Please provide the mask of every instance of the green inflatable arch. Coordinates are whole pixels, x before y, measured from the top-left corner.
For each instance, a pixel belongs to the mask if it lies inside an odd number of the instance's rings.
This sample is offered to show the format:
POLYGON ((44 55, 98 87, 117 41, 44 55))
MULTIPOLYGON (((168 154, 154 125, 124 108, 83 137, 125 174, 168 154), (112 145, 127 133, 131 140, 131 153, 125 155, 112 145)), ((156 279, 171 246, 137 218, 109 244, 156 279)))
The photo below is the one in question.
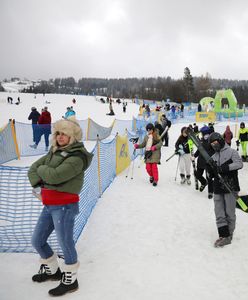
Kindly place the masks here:
POLYGON ((224 117, 242 116, 243 114, 243 110, 237 108, 237 100, 232 90, 230 89, 226 89, 228 90, 221 90, 217 91, 215 98, 207 97, 205 97, 200 100, 200 104, 205 107, 209 105, 212 101, 214 104, 213 112, 217 113, 223 113, 224 117), (228 101, 228 108, 224 109, 223 107, 222 109, 222 99, 224 99, 225 97, 228 101))

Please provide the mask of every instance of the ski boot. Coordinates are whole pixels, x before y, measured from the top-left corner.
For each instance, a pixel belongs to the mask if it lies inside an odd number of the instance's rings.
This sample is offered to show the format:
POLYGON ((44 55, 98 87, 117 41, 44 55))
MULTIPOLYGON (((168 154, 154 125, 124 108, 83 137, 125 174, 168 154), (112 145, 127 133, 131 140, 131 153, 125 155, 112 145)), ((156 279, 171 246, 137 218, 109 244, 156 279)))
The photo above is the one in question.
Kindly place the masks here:
POLYGON ((151 175, 149 180, 151 184, 152 183, 154 182, 154 179, 151 175))
POLYGON ((212 199, 213 197, 213 193, 209 193, 208 195, 208 199, 212 199))
POLYGON ((207 183, 203 184, 202 183, 199 189, 201 193, 205 188, 207 185, 207 183))
POLYGON ((184 174, 180 174, 181 179, 180 183, 183 184, 186 182, 186 179, 184 174))
POLYGON ((231 234, 230 236, 226 237, 218 237, 220 238, 216 240, 214 244, 214 247, 218 248, 220 247, 224 247, 226 245, 231 244, 232 238, 231 234))
POLYGON ((187 175, 186 177, 186 181, 188 185, 191 185, 190 175, 187 175))
POLYGON ((156 185, 157 187, 157 182, 155 180, 153 183, 154 188, 156 185))

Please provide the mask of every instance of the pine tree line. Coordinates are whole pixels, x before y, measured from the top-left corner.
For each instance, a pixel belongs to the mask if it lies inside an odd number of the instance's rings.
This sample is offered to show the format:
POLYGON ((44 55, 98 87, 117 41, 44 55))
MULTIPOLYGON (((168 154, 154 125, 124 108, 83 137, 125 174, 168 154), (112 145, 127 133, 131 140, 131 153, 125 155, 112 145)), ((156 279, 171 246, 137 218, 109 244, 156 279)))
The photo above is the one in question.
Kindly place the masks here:
POLYGON ((165 100, 169 98, 171 101, 182 102, 188 101, 193 102, 198 102, 201 98, 209 96, 214 98, 217 90, 230 88, 233 89, 234 93, 240 104, 248 104, 248 80, 213 79, 209 73, 206 74, 199 77, 193 77, 190 72, 190 70, 187 66, 184 70, 184 76, 180 79, 173 79, 170 77, 131 78, 110 78, 82 78, 77 81, 72 77, 51 79, 47 81, 41 81, 38 86, 34 86, 24 90, 23 92, 40 93, 60 93, 71 94, 94 95, 98 95, 119 98, 133 98, 158 100, 165 100))

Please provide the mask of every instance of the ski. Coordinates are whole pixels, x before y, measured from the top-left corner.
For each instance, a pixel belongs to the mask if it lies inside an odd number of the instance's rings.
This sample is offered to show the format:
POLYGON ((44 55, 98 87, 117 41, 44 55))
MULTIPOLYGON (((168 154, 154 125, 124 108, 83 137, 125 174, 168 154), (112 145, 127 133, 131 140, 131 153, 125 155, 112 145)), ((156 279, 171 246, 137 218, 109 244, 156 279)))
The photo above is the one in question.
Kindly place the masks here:
MULTIPOLYGON (((198 190, 199 190, 199 184, 196 176, 196 172, 197 170, 195 160, 192 160, 193 172, 194 179, 195 185, 195 189, 198 190)), ((192 149, 191 154, 193 157, 194 155, 194 153, 192 149)))
POLYGON ((190 128, 188 128, 187 131, 188 135, 191 139, 205 160, 207 164, 209 164, 213 171, 215 176, 218 177, 219 181, 224 185, 226 189, 236 197, 237 197, 236 201, 237 201, 236 206, 238 208, 247 213, 248 213, 248 195, 242 196, 238 196, 238 198, 235 193, 234 193, 229 185, 217 171, 217 169, 214 161, 213 160, 204 148, 199 138, 195 135, 194 131, 190 128))

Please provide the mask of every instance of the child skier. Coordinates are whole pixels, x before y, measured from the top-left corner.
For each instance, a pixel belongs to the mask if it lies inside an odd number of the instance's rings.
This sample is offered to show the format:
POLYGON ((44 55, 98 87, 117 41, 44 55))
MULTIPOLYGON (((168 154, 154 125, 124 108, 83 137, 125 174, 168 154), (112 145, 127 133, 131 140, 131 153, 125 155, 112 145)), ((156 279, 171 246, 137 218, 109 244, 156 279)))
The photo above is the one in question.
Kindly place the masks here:
POLYGON ((245 128, 245 123, 243 122, 240 123, 240 128, 238 134, 238 141, 237 139, 236 143, 238 147, 241 143, 242 151, 242 161, 245 162, 246 162, 247 158, 247 153, 248 135, 248 128, 245 128))
POLYGON ((152 186, 157 186, 158 180, 159 178, 158 173, 158 169, 157 164, 159 164, 160 163, 162 142, 153 124, 149 123, 146 127, 147 134, 141 144, 134 144, 134 148, 137 149, 146 147, 145 148, 145 154, 146 170, 150 177, 150 182, 154 185, 152 186))
POLYGON ((237 151, 226 144, 224 139, 222 135, 214 131, 209 137, 209 142, 216 153, 211 157, 215 163, 217 173, 221 175, 225 181, 232 189, 233 193, 230 193, 220 181, 218 176, 216 176, 216 172, 211 173, 214 178, 214 201, 216 221, 219 237, 214 244, 215 247, 222 247, 231 243, 236 223, 236 217, 235 213, 236 203, 236 199, 235 195, 237 195, 239 190, 240 190, 238 178, 238 170, 243 167, 243 163, 237 151))
POLYGON ((188 137, 187 131, 187 127, 182 127, 181 132, 181 134, 175 144, 175 152, 180 155, 179 156, 179 167, 181 180, 181 184, 184 184, 186 181, 189 186, 191 183, 190 176, 191 168, 191 150, 193 146, 192 142, 188 137))

